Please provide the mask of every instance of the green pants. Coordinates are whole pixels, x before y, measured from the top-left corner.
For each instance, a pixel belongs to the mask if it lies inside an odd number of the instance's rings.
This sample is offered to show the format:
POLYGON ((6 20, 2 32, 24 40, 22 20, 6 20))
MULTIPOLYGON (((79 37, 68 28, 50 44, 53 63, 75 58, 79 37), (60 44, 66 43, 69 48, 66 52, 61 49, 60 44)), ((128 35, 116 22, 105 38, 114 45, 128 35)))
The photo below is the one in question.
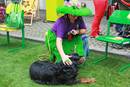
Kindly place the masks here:
MULTIPOLYGON (((63 49, 66 55, 67 54, 78 53, 79 56, 84 56, 83 43, 80 35, 75 36, 72 40, 65 39, 64 38, 62 43, 63 49)), ((45 39, 45 43, 50 53, 50 61, 57 63, 61 62, 61 60, 62 60, 60 55, 56 46, 56 37, 55 33, 50 30, 49 29, 47 33, 46 31, 45 39)))

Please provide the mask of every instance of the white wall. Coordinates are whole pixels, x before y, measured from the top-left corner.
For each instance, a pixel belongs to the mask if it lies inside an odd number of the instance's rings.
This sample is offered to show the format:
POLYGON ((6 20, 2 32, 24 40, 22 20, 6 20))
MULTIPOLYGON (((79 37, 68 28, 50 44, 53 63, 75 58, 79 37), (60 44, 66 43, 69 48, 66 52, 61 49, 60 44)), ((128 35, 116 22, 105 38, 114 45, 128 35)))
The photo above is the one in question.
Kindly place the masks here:
POLYGON ((81 2, 85 2, 87 7, 91 9, 93 13, 94 14, 95 14, 93 2, 93 0, 78 0, 81 2))
POLYGON ((39 0, 40 4, 40 9, 45 10, 46 9, 46 5, 45 1, 47 0, 39 0))

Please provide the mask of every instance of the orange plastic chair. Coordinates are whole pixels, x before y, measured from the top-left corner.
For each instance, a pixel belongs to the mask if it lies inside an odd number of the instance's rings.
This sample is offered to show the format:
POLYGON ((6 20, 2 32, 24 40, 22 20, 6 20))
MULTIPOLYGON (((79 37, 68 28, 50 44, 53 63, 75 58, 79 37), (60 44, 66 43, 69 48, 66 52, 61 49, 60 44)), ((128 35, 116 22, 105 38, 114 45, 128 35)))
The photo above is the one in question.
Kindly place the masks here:
POLYGON ((22 2, 24 13, 25 20, 26 18, 30 18, 30 23, 25 23, 25 25, 32 25, 33 19, 35 17, 39 17, 39 8, 38 3, 39 5, 39 0, 23 0, 22 2))

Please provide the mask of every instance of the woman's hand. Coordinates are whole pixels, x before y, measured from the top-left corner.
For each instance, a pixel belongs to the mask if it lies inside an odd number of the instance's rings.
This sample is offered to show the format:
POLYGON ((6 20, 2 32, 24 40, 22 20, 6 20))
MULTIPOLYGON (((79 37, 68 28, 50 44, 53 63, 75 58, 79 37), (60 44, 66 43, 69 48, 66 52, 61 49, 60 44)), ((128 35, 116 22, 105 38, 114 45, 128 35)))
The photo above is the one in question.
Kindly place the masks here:
POLYGON ((72 61, 68 58, 72 57, 68 55, 64 55, 62 56, 62 60, 65 66, 66 65, 72 65, 72 61))

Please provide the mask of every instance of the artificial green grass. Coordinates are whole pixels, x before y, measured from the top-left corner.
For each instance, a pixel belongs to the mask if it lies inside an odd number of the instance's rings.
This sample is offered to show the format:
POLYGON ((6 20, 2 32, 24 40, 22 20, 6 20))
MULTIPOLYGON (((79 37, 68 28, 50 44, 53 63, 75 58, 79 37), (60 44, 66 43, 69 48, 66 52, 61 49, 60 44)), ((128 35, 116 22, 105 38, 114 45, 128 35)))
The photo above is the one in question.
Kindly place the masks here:
POLYGON ((30 80, 29 75, 29 68, 32 62, 36 61, 41 55, 46 59, 48 58, 48 53, 46 48, 44 44, 39 42, 27 41, 26 39, 26 46, 24 49, 20 48, 17 47, 19 47, 21 46, 21 40, 15 39, 11 39, 11 43, 10 44, 6 44, 6 38, 2 36, 0 36, 0 87, 130 87, 130 68, 125 71, 124 73, 120 74, 118 72, 119 67, 124 64, 126 63, 130 63, 130 59, 127 59, 126 57, 115 55, 111 55, 110 54, 109 59, 103 61, 95 65, 96 64, 92 64, 94 60, 95 59, 101 57, 102 57, 103 54, 98 52, 95 52, 91 51, 90 56, 85 65, 81 65, 80 67, 79 74, 77 78, 84 77, 92 77, 96 78, 96 82, 91 84, 77 84, 70 86, 62 85, 52 86, 44 85, 40 85, 30 80), (17 49, 15 48, 19 48, 17 49))

